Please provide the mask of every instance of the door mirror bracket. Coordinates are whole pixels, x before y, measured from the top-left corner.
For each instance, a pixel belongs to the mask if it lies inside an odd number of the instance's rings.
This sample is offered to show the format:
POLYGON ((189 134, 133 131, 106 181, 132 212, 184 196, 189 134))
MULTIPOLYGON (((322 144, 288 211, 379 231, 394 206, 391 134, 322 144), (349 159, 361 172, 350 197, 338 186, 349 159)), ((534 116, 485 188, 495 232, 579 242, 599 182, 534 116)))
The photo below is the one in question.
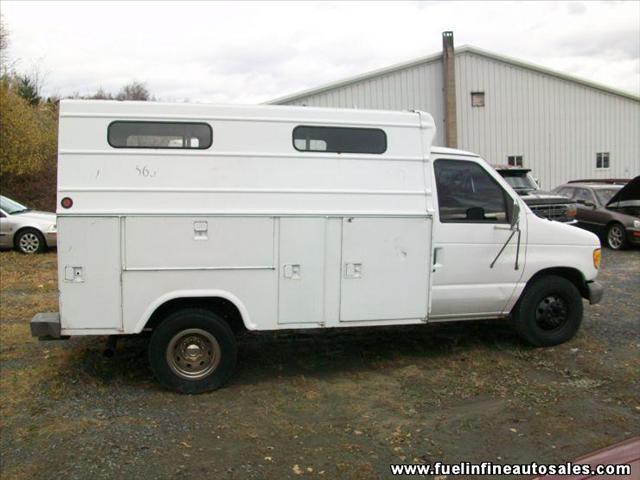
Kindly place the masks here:
POLYGON ((514 200, 513 203, 511 219, 511 229, 514 230, 518 230, 519 228, 520 212, 520 206, 517 200, 514 200))
POLYGON ((517 241, 515 263, 514 269, 517 270, 519 269, 519 252, 521 240, 521 232, 519 228, 520 206, 517 200, 514 200, 512 209, 511 224, 511 233, 494 259, 490 264, 490 268, 493 268, 495 264, 513 237, 517 234, 517 241))

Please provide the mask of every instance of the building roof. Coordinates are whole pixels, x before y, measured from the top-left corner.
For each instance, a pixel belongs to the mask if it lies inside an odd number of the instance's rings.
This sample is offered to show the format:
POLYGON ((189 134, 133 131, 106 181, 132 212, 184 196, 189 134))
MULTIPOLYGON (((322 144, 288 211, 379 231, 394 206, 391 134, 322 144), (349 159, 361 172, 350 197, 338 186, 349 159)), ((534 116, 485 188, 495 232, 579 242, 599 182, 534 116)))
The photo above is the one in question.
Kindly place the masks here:
MULTIPOLYGON (((640 102, 640 97, 629 92, 609 87, 528 62, 492 52, 469 45, 464 45, 455 49, 456 54, 470 53, 504 63, 558 78, 567 81, 640 102)), ((366 80, 415 66, 441 60, 443 54, 438 53, 396 64, 391 66, 375 70, 327 84, 323 86, 312 88, 289 95, 277 98, 265 103, 272 104, 280 104, 293 101, 366 80)))

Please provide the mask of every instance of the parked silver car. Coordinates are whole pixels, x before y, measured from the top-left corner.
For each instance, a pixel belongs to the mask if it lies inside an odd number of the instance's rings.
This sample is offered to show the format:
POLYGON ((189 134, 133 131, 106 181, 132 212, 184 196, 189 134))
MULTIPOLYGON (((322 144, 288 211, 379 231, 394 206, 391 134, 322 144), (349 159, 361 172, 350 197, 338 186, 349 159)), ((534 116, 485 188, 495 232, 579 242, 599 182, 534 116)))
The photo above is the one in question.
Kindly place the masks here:
POLYGON ((13 248, 27 254, 43 252, 47 247, 56 247, 57 239, 56 214, 52 213, 32 210, 4 196, 0 196, 0 247, 13 248))

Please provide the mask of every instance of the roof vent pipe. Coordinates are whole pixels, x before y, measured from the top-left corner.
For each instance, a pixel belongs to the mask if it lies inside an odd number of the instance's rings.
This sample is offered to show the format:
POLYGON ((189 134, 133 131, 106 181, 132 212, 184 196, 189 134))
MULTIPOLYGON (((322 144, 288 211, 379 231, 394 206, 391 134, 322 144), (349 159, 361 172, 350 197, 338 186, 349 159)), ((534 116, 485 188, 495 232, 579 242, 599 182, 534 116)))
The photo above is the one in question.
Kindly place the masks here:
POLYGON ((445 146, 453 148, 457 148, 457 130, 456 107, 455 67, 455 61, 454 40, 452 31, 446 31, 442 33, 443 45, 442 61, 443 69, 444 100, 445 104, 444 107, 445 116, 444 120, 445 126, 445 146))

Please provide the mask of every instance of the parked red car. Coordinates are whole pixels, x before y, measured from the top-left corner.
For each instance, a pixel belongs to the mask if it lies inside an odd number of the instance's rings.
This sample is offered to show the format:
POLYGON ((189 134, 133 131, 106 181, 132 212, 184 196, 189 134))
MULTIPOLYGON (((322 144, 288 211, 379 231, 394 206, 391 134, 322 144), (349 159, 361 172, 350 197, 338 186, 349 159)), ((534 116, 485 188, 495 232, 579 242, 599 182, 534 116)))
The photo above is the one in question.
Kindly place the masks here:
POLYGON ((598 465, 629 465, 631 469, 630 475, 619 476, 621 475, 593 474, 565 475, 561 476, 557 475, 546 475, 541 477, 537 477, 532 480, 549 480, 553 479, 572 480, 584 480, 593 478, 602 479, 619 479, 624 478, 636 480, 640 479, 640 437, 635 437, 630 439, 583 456, 571 462, 572 464, 590 465, 592 470, 595 470, 598 465))

